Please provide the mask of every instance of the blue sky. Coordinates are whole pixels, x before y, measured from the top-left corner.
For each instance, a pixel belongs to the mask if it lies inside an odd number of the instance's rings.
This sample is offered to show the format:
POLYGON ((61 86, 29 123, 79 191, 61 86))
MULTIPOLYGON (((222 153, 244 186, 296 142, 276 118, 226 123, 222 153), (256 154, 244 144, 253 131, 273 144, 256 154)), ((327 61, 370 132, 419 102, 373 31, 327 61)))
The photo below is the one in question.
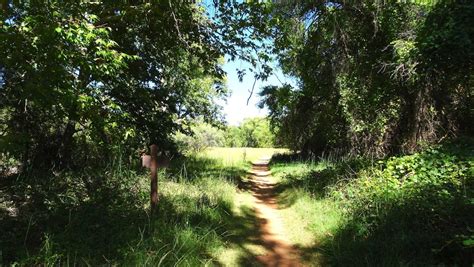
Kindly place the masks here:
MULTIPOLYGON (((238 60, 228 62, 228 56, 226 56, 223 68, 227 75, 227 87, 231 93, 227 100, 219 103, 224 107, 223 112, 225 116, 226 120, 229 125, 239 125, 245 118, 254 117, 263 117, 269 114, 267 109, 259 109, 256 104, 260 101, 258 94, 261 88, 267 85, 282 85, 282 83, 289 83, 295 85, 294 80, 284 75, 276 62, 272 65, 274 72, 266 81, 257 81, 254 88, 254 92, 247 106, 247 100, 250 95, 250 91, 254 82, 254 78, 252 73, 247 73, 241 82, 238 80, 237 69, 248 69, 252 65, 244 61, 238 60)), ((214 15, 215 10, 213 1, 207 0, 203 0, 200 3, 206 10, 208 17, 212 19, 214 15)))
POLYGON ((268 113, 268 109, 260 109, 256 106, 260 99, 259 98, 258 93, 263 86, 270 85, 282 85, 282 83, 291 83, 291 79, 284 76, 277 64, 271 65, 274 69, 274 74, 266 81, 257 81, 255 87, 254 93, 251 98, 247 106, 247 100, 250 95, 250 91, 252 87, 254 80, 252 73, 247 73, 244 77, 242 82, 239 81, 236 69, 241 69, 250 67, 249 63, 242 61, 235 61, 227 62, 227 60, 223 67, 227 74, 227 86, 231 94, 227 99, 227 101, 222 103, 224 109, 223 111, 226 119, 229 125, 237 125, 242 122, 244 118, 253 117, 265 117, 268 113))

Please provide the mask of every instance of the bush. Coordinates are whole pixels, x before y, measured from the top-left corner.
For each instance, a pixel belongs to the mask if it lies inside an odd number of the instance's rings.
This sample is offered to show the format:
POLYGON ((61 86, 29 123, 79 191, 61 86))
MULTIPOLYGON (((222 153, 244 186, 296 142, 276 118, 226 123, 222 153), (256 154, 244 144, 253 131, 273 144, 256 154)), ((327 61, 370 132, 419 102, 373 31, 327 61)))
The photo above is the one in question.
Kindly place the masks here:
POLYGON ((464 264, 466 260, 472 260, 473 246, 471 245, 474 208, 473 196, 474 188, 474 158, 472 147, 464 144, 455 144, 435 147, 423 152, 401 157, 392 157, 386 160, 381 160, 371 167, 363 169, 357 173, 357 178, 331 192, 332 197, 337 200, 345 213, 346 223, 335 238, 336 242, 342 244, 336 253, 343 264, 351 262, 349 257, 341 256, 350 251, 352 256, 363 251, 369 257, 377 258, 378 253, 386 253, 384 262, 371 262, 375 265, 393 261, 398 263, 407 258, 414 262, 431 264, 438 260, 450 263, 464 264))
POLYGON ((467 140, 460 140, 455 142, 435 146, 418 153, 387 158, 376 161, 360 158, 337 161, 324 160, 304 162, 301 158, 285 156, 273 157, 272 171, 277 179, 281 180, 279 188, 282 193, 279 202, 281 208, 290 210, 291 218, 286 226, 292 228, 295 220, 307 221, 302 234, 291 236, 296 240, 303 240, 302 249, 303 256, 311 262, 324 260, 320 265, 343 266, 432 266, 442 264, 450 266, 472 266, 474 259, 474 215, 474 142, 467 140))

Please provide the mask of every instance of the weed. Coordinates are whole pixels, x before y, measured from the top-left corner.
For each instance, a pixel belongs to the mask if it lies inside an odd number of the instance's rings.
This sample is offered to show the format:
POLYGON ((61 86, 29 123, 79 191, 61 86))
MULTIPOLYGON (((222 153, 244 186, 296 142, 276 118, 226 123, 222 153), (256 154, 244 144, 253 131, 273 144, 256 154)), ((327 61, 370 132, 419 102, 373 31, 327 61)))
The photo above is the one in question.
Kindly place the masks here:
POLYGON ((291 238, 300 248, 305 259, 309 262, 339 266, 365 266, 434 265, 439 263, 471 266, 473 259, 473 248, 468 245, 474 223, 474 206, 472 202, 474 189, 473 162, 473 144, 457 142, 433 147, 416 154, 389 158, 377 161, 360 159, 348 159, 336 162, 325 160, 317 162, 309 161, 274 161, 272 169, 276 180, 280 181, 280 208, 291 238))
POLYGON ((33 173, 4 177, 0 181, 0 198, 5 200, 0 207, 0 227, 8 231, 0 231, 0 249, 3 263, 7 265, 81 265, 184 266, 197 266, 221 262, 230 265, 251 261, 252 251, 246 248, 250 234, 255 233, 254 214, 240 202, 244 194, 238 192, 237 187, 240 177, 245 175, 249 163, 243 160, 242 154, 246 151, 248 161, 273 150, 244 149, 227 149, 218 148, 184 158, 176 158, 168 169, 162 169, 159 174, 159 187, 160 201, 155 217, 149 214, 149 178, 146 171, 138 171, 116 159, 105 169, 95 169, 85 168, 80 172, 46 173, 33 173), (228 259, 224 258, 228 250, 234 251, 235 257, 228 259))

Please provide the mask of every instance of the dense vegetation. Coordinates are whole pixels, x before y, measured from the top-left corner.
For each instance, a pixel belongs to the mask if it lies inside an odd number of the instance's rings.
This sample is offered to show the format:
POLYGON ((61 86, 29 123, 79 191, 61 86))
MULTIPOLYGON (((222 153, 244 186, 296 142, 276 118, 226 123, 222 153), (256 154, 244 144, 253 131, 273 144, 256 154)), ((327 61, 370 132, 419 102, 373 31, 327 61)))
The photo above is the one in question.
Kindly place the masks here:
POLYGON ((273 169, 281 183, 280 207, 285 207, 282 212, 294 241, 299 244, 306 260, 324 265, 345 266, 430 266, 440 264, 470 266, 474 260, 473 242, 474 204, 473 126, 474 38, 474 4, 469 1, 301 1, 296 4, 280 5, 275 7, 272 19, 276 21, 274 41, 275 52, 284 72, 296 78, 298 85, 267 86, 261 90, 261 105, 270 108, 270 119, 279 139, 288 147, 301 152, 302 160, 311 157, 312 161, 282 162, 276 161, 273 169), (303 227, 294 225, 295 218, 305 223, 303 227))
POLYGON ((434 147, 420 153, 374 161, 363 159, 347 159, 335 161, 325 157, 317 161, 303 160, 289 160, 288 156, 275 157, 272 170, 280 183, 281 196, 279 203, 292 239, 302 250, 304 258, 309 262, 335 266, 436 266, 442 263, 449 266, 471 266, 474 259, 473 232, 471 227, 474 223, 474 206, 473 202, 474 188, 474 140, 462 140, 434 147), (302 222, 298 225, 294 224, 294 220, 302 222))
MULTIPOLYGON (((211 5, 212 12, 202 5, 191 2, 156 1, 150 2, 109 1, 75 2, 1 1, 0 6, 0 226, 0 265, 18 262, 25 265, 48 264, 152 264, 188 261, 193 265, 206 258, 198 244, 209 246, 206 238, 221 221, 215 214, 228 213, 230 203, 223 193, 227 190, 236 191, 225 178, 225 167, 211 162, 198 164, 201 178, 206 173, 214 181, 186 183, 179 168, 168 175, 180 183, 171 183, 161 175, 161 200, 158 214, 162 215, 158 221, 150 218, 146 199, 147 179, 139 168, 139 155, 153 143, 158 145, 161 153, 173 154, 176 149, 174 135, 177 131, 188 132, 196 117, 215 124, 222 120, 217 101, 227 95, 222 67, 224 55, 236 59, 241 58, 257 64, 253 51, 263 45, 258 41, 265 30, 256 16, 267 12, 267 7, 257 3, 222 2, 211 5), (184 245, 192 247, 191 253, 184 245)), ((192 163, 174 156, 173 161, 189 174, 192 163)))
POLYGON ((251 161, 276 152, 262 147, 288 147, 295 153, 278 155, 271 161, 275 180, 278 184, 277 204, 290 238, 297 246, 305 264, 341 266, 415 266, 438 265, 471 266, 474 260, 474 1, 440 1, 340 1, 318 0, 308 1, 183 1, 105 1, 0 1, 0 230, 0 265, 225 265, 230 266, 255 264, 259 252, 260 219, 248 200, 252 198, 242 185, 251 161), (228 95, 223 68, 224 58, 246 60, 252 67, 236 70, 240 78, 249 74, 256 80, 269 78, 273 59, 296 83, 265 87, 260 89, 261 107, 269 108, 269 118, 249 118, 237 126, 224 125, 219 102, 228 95), (171 157, 171 164, 159 172, 159 205, 154 213, 149 212, 149 176, 139 163, 139 157, 152 144, 158 144, 161 155, 171 157), (220 146, 245 148, 214 148, 220 146))
POLYGON ((199 120, 194 121, 187 134, 178 131, 173 138, 180 152, 186 154, 200 152, 210 147, 243 147, 266 148, 276 147, 276 141, 274 133, 270 129, 270 121, 266 118, 262 118, 257 117, 253 118, 246 118, 237 126, 214 126, 199 120))
POLYGON ((212 15, 207 16, 203 6, 191 3, 177 5, 167 1, 144 2, 133 4, 111 1, 75 3, 50 2, 46 4, 32 1, 9 2, 0 14, 0 90, 2 149, 3 160, 13 158, 19 161, 24 168, 47 169, 53 168, 60 169, 77 167, 111 161, 112 154, 136 155, 136 151, 152 143, 157 144, 161 150, 174 150, 173 133, 187 128, 190 121, 197 117, 205 118, 209 122, 219 120, 220 114, 216 101, 227 94, 223 83, 224 73, 221 67, 223 55, 254 61, 251 51, 262 45, 257 42, 261 37, 258 21, 254 19, 255 14, 265 13, 265 7, 256 3, 245 3, 223 2, 214 6, 212 15))
POLYGON ((321 1, 300 1, 296 4, 279 5, 275 8, 273 21, 277 21, 274 40, 275 50, 284 71, 297 79, 299 88, 293 88, 289 85, 265 87, 259 94, 263 97, 262 104, 270 109, 273 124, 279 128, 279 136, 292 149, 316 153, 331 150, 341 153, 364 154, 380 156, 402 152, 412 152, 424 145, 449 137, 473 134, 473 73, 474 5, 472 1, 321 1))
POLYGON ((274 134, 270 129, 270 124, 268 119, 256 117, 257 118, 250 118, 246 119, 238 126, 230 126, 226 129, 225 134, 225 142, 226 146, 233 147, 257 147, 266 148, 278 146, 274 134))
POLYGON ((171 166, 159 173, 160 200, 156 217, 151 216, 149 208, 149 175, 143 171, 115 168, 94 171, 89 169, 54 177, 39 177, 33 185, 31 179, 7 180, 9 187, 2 187, 1 217, 0 224, 3 229, 9 229, 0 233, 1 264, 38 265, 119 265, 142 266, 197 266, 216 263, 227 263, 232 266, 252 259, 252 254, 244 250, 242 236, 256 233, 255 217, 246 203, 236 206, 235 199, 241 197, 236 186, 248 167, 248 160, 255 160, 263 155, 267 155, 273 150, 221 148, 173 160, 171 166), (84 179, 99 179, 104 181, 95 191, 91 192, 84 179), (21 201, 18 209, 14 205, 17 201, 21 201), (228 251, 235 253, 231 258, 228 251), (25 196, 29 199, 18 199, 25 196))

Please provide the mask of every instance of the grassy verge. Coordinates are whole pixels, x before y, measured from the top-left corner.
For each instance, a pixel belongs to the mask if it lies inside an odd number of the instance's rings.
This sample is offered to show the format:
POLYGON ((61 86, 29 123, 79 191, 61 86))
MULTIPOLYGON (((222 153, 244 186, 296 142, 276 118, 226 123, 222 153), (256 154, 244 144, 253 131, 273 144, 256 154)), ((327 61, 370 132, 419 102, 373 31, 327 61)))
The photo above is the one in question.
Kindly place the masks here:
POLYGON ((244 166, 250 167, 249 162, 257 160, 263 157, 267 157, 271 156, 276 153, 281 154, 287 153, 289 151, 287 149, 269 148, 234 148, 216 147, 204 151, 202 155, 208 158, 219 160, 221 161, 223 165, 232 166, 238 164, 248 164, 244 166))
POLYGON ((471 266, 473 261, 474 193, 474 147, 472 142, 463 141, 438 146, 416 154, 390 158, 376 162, 359 159, 335 163, 324 161, 319 162, 283 161, 275 160, 272 166, 275 180, 280 182, 280 212, 285 221, 289 237, 300 249, 305 260, 310 264, 340 266, 430 266, 440 264, 464 266, 471 266))
POLYGON ((32 174, 27 176, 3 177, 0 184, 0 197, 2 201, 0 207, 0 264, 41 265, 117 265, 162 266, 242 265, 253 261, 252 236, 257 234, 255 215, 247 203, 249 196, 237 189, 239 178, 245 174, 250 160, 272 152, 271 150, 239 149, 224 149, 218 148, 191 157, 173 160, 171 167, 159 173, 159 189, 160 201, 158 210, 153 217, 148 211, 149 177, 145 171, 140 172, 120 169, 94 170, 85 169, 78 173, 32 174))

